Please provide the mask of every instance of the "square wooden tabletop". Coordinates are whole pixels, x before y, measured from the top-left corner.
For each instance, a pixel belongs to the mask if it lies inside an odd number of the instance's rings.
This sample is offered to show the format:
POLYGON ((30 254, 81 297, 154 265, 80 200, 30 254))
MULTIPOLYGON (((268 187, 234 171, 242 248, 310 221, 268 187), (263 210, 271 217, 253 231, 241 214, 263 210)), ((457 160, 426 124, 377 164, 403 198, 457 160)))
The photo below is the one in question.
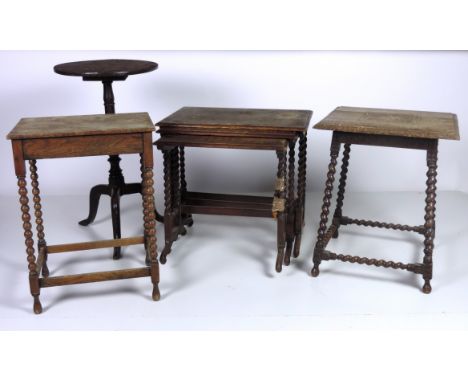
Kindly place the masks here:
POLYGON ((356 133, 399 136, 404 137, 434 139, 439 139, 460 140, 457 118, 456 114, 435 112, 368 108, 346 107, 342 106, 337 108, 313 127, 317 129, 330 130, 343 132, 356 133))
POLYGON ((64 137, 116 134, 150 132, 155 130, 153 123, 147 113, 124 113, 120 114, 107 114, 53 117, 22 118, 11 132, 8 134, 7 139, 26 139, 64 137))

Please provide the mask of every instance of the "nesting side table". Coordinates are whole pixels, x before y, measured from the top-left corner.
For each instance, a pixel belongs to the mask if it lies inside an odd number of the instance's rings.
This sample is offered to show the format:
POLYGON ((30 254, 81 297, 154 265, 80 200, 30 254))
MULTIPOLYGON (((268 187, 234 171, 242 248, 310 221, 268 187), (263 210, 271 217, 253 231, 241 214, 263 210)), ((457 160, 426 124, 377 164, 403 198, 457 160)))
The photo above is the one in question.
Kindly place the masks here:
POLYGON ((410 271, 422 275, 424 282, 422 290, 426 294, 432 291, 430 282, 432 278, 435 229, 435 213, 438 139, 460 140, 456 114, 446 113, 345 107, 338 107, 324 119, 314 126, 315 129, 333 130, 330 152, 331 157, 328 171, 316 246, 314 250, 312 276, 319 276, 319 266, 323 260, 334 260, 410 271), (342 213, 351 145, 364 145, 426 150, 427 174, 424 225, 412 226, 349 218, 342 213), (405 231, 411 231, 424 235, 424 253, 423 262, 412 264, 340 254, 326 250, 326 246, 332 238, 337 238, 340 226, 348 224, 405 231), (338 156, 342 143, 344 147, 342 164, 337 197, 337 203, 330 227, 327 228, 338 156))
POLYGON ((299 255, 304 218, 307 130, 312 112, 307 110, 280 110, 184 107, 161 121, 157 124, 161 137, 155 144, 163 152, 164 162, 165 208, 164 220, 165 230, 165 246, 161 254, 160 260, 164 265, 167 256, 171 251, 173 241, 186 232, 185 225, 190 226, 193 222, 191 214, 207 214, 256 217, 272 217, 277 219, 277 248, 276 271, 281 272, 282 264, 289 265, 291 252, 295 258, 299 255), (277 174, 274 197, 263 197, 243 195, 233 195, 193 192, 188 191, 185 176, 185 147, 267 150, 275 151, 278 159, 277 174), (299 153, 297 179, 297 187, 295 183, 295 147, 299 140, 299 153), (289 149, 289 160, 286 158, 289 149))
POLYGON ((152 134, 154 127, 147 113, 131 113, 125 114, 35 118, 23 118, 9 134, 7 138, 12 141, 15 171, 18 181, 22 217, 29 273, 30 290, 34 300, 33 310, 37 314, 42 313, 42 308, 39 297, 42 288, 75 284, 150 276, 153 286, 152 298, 159 301, 159 266, 157 256, 155 222, 154 217, 152 134), (37 159, 77 157, 103 155, 118 155, 120 154, 140 154, 141 162, 144 227, 144 236, 67 244, 50 245, 46 244, 37 168, 37 159), (49 254, 101 248, 112 248, 143 243, 146 249, 146 266, 138 268, 50 277, 47 263, 49 254), (26 159, 29 163, 37 236, 37 246, 38 256, 36 260, 26 179, 26 159))
MULTIPOLYGON (((115 109, 114 94, 112 88, 113 81, 122 81, 126 80, 128 76, 150 72, 156 70, 159 65, 155 62, 140 60, 114 59, 108 59, 106 60, 93 60, 72 62, 59 64, 54 67, 55 72, 62 75, 82 77, 83 81, 100 81, 103 85, 103 95, 105 114, 115 114, 115 109)), ((114 239, 121 238, 120 209, 120 197, 126 195, 141 193, 141 187, 140 183, 126 184, 120 165, 121 158, 117 155, 111 155, 108 159, 110 166, 108 184, 102 184, 92 187, 89 198, 89 214, 87 218, 79 222, 80 225, 86 226, 92 223, 96 216, 101 195, 109 195, 111 203, 111 213, 114 239)), ((121 255, 120 247, 114 247, 113 259, 119 259, 121 255)), ((162 221, 162 217, 155 211, 157 220, 162 221)))

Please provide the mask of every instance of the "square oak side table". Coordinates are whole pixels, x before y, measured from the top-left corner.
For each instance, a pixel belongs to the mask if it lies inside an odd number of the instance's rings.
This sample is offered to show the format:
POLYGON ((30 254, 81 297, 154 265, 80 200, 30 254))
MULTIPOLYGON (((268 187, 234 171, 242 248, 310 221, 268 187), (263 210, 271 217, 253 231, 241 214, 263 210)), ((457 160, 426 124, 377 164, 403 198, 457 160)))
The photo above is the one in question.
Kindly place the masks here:
POLYGON ((282 271, 282 264, 289 265, 291 252, 295 258, 299 255, 304 215, 306 171, 306 156, 307 130, 312 112, 307 110, 285 110, 184 107, 157 123, 161 137, 155 144, 163 152, 164 162, 165 208, 164 222, 165 226, 165 246, 161 254, 161 263, 165 263, 173 242, 181 234, 186 234, 185 225, 189 226, 193 225, 192 214, 206 214, 255 217, 272 217, 277 219, 277 248, 276 271, 282 271), (277 174, 274 197, 266 197, 204 193, 188 191, 185 176, 185 147, 267 150, 275 151, 278 159, 277 174), (297 184, 295 186, 295 147, 299 140, 297 184), (289 149, 289 161, 286 160, 289 149))
POLYGON ((150 276, 153 286, 152 298, 159 301, 159 267, 157 256, 154 205, 152 139, 153 125, 148 113, 131 113, 126 114, 31 118, 23 118, 7 136, 12 142, 15 171, 18 181, 22 217, 29 273, 30 290, 34 300, 33 310, 37 314, 43 312, 39 297, 42 288, 75 284, 150 276), (140 154, 141 162, 144 225, 144 236, 98 241, 52 245, 46 244, 37 169, 37 159, 60 158, 121 154, 140 154), (50 277, 47 262, 49 254, 101 248, 112 248, 143 243, 146 249, 146 267, 50 277), (38 256, 36 260, 26 179, 26 159, 29 163, 36 227, 38 256))
POLYGON ((319 275, 319 266, 322 260, 334 260, 410 271, 422 275, 424 280, 423 293, 430 293, 433 265, 433 252, 434 246, 437 161, 438 139, 460 140, 456 115, 448 113, 345 107, 338 107, 324 119, 313 127, 317 129, 333 130, 330 152, 331 158, 328 170, 318 235, 313 257, 314 265, 311 274, 315 277, 319 275), (424 225, 412 226, 374 221, 354 219, 343 215, 342 211, 351 149, 351 144, 426 150, 427 174, 424 225), (411 231, 424 235, 424 255, 422 263, 410 264, 334 253, 325 249, 331 238, 337 238, 340 226, 348 224, 405 231, 411 231), (342 143, 344 148, 337 198, 336 208, 329 229, 327 226, 338 156, 342 143))

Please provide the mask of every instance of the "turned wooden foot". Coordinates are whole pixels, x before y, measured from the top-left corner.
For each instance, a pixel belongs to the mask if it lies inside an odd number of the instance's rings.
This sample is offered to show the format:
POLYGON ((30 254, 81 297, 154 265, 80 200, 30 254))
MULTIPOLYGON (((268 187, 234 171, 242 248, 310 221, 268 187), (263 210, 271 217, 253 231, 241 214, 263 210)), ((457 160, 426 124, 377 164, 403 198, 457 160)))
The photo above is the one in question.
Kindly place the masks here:
POLYGON ((33 310, 35 314, 41 314, 42 312, 42 307, 41 303, 39 299, 39 296, 35 296, 34 299, 33 310))
POLYGON ((152 297, 153 301, 159 301, 161 296, 160 297, 160 293, 158 285, 156 284, 157 285, 153 285, 152 297))
POLYGON ((320 272, 319 270, 319 266, 317 265, 318 266, 314 266, 311 272, 311 276, 313 277, 317 277, 318 276, 320 272))
POLYGON ((425 282, 425 283, 422 289, 423 293, 428 294, 430 294, 432 290, 432 288, 429 282, 425 282))

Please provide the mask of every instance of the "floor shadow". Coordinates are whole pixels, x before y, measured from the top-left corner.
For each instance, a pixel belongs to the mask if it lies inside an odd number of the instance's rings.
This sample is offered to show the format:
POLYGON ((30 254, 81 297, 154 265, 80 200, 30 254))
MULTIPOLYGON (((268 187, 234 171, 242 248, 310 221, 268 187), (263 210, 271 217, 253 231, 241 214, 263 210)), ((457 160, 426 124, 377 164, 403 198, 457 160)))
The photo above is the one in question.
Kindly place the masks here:
POLYGON ((236 244, 233 248, 235 248, 238 255, 252 260, 256 262, 261 266, 263 273, 266 277, 271 278, 275 277, 275 266, 277 253, 276 246, 276 241, 269 241, 268 243, 266 242, 261 243, 257 242, 253 242, 247 243, 245 242, 236 244))
MULTIPOLYGON (((401 277, 395 278, 386 277, 370 275, 366 274, 341 271, 330 269, 324 269, 320 268, 320 277, 326 275, 336 275, 351 278, 363 279, 381 282, 385 282, 403 285, 414 288, 420 288, 421 286, 418 280, 418 275, 414 273, 409 273, 401 277)), ((394 271, 393 269, 388 271, 394 271)))
POLYGON ((70 300, 81 299, 85 299, 94 297, 99 296, 116 295, 129 294, 134 295, 138 295, 146 299, 152 300, 151 295, 151 291, 150 288, 148 294, 142 292, 140 288, 128 286, 123 286, 111 290, 101 291, 69 291, 65 291, 58 296, 49 301, 45 307, 43 304, 43 312, 46 312, 50 309, 70 300))
MULTIPOLYGON (((205 226, 197 233, 196 221, 194 226, 187 229, 187 234, 178 238, 172 245, 171 253, 167 257, 167 265, 171 267, 178 272, 177 281, 168 288, 166 287, 165 298, 191 286, 204 278, 203 274, 197 272, 196 277, 190 276, 185 266, 186 261, 193 252, 193 244, 190 239, 195 238, 197 243, 204 238, 208 239, 213 238, 213 234, 208 233, 209 229, 205 226)), ((260 264, 263 272, 266 277, 274 277, 274 271, 276 255, 276 230, 272 231, 267 222, 263 222, 259 219, 258 223, 255 228, 271 232, 271 240, 263 240, 260 244, 258 240, 245 240, 247 236, 243 237, 242 244, 238 243, 234 245, 238 250, 239 255, 247 257, 260 264)), ((223 219, 219 218, 219 224, 228 229, 239 229, 247 227, 244 222, 227 219, 223 219)), ((201 225, 207 224, 212 225, 212 220, 208 223, 204 221, 197 223, 201 225)), ((206 267, 206 272, 210 272, 214 271, 210 267, 206 267)), ((257 237, 264 237, 261 233, 257 237)), ((197 250, 201 250, 198 246, 197 250)))

